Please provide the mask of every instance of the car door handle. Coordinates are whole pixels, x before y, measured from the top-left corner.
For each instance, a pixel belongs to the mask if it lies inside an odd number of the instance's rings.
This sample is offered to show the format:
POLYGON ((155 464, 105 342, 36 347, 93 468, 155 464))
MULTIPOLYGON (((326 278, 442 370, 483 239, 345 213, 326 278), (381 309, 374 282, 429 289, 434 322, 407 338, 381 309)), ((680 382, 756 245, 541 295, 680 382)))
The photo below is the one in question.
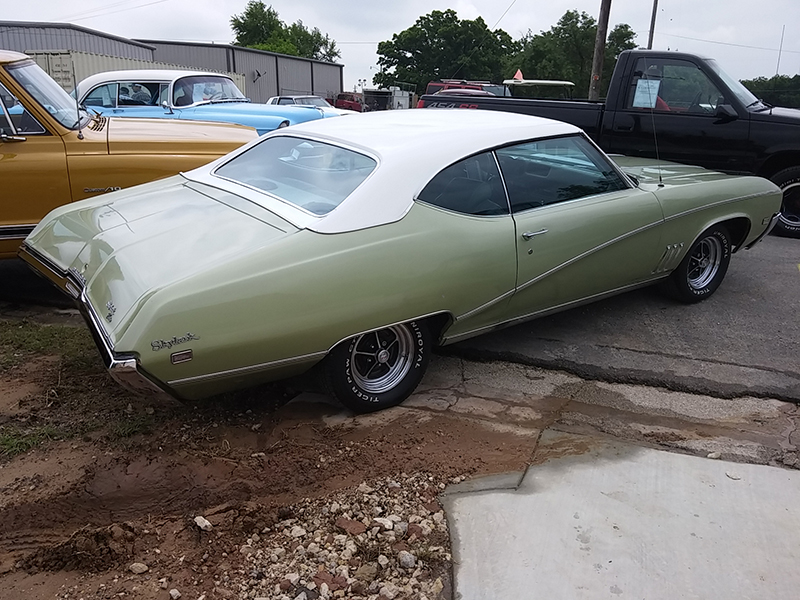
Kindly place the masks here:
POLYGON ((529 231, 522 234, 523 239, 527 241, 537 236, 542 235, 547 233, 549 231, 546 229, 542 229, 540 230, 535 232, 531 232, 529 231))

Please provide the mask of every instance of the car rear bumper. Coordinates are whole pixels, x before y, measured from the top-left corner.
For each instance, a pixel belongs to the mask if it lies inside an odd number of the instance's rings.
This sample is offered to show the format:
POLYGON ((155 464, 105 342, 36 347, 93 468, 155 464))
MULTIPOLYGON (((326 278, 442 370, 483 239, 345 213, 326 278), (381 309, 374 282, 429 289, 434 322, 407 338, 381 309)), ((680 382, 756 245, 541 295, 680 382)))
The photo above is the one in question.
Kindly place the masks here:
POLYGON ((81 274, 72 268, 66 272, 27 244, 23 243, 18 252, 18 256, 24 261, 38 274, 49 280, 64 293, 74 300, 86 322, 100 353, 104 363, 112 378, 127 389, 140 395, 153 396, 172 396, 142 370, 135 355, 127 353, 117 353, 102 324, 98 315, 86 296, 85 280, 81 274))

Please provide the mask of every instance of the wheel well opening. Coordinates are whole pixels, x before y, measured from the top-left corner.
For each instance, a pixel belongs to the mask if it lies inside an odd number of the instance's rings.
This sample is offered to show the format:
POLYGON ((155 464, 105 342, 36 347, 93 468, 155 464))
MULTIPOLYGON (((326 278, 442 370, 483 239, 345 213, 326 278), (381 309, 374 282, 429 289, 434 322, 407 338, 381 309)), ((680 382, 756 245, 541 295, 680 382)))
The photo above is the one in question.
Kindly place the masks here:
POLYGON ((731 240, 735 248, 734 252, 741 247, 748 235, 751 227, 750 221, 745 217, 738 217, 719 223, 724 225, 731 235, 731 240))
POLYGON ((436 345, 440 344, 442 336, 445 330, 453 323, 454 319, 450 313, 440 313, 427 318, 425 322, 436 345))

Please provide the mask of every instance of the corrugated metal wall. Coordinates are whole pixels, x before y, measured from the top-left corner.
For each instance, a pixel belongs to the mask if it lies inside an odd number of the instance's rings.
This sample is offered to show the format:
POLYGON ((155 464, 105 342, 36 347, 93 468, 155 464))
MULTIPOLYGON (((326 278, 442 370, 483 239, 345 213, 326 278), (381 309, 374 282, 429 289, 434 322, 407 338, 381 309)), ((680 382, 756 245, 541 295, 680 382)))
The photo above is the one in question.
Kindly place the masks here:
POLYGON ((234 59, 237 70, 245 76, 247 81, 247 90, 246 94, 253 102, 264 102, 272 96, 278 95, 277 76, 277 56, 234 49, 234 59))
MULTIPOLYGON (((28 54, 52 77, 68 92, 73 91, 73 69, 75 81, 79 82, 90 75, 107 71, 126 69, 163 69, 196 70, 196 68, 183 65, 155 62, 135 59, 101 55, 79 52, 29 52, 28 54)), ((209 69, 202 69, 209 71, 219 72, 230 76, 241 90, 246 93, 245 77, 239 74, 209 69)))
MULTIPOLYGON (((68 51, 99 55, 97 59, 80 58, 75 61, 75 77, 79 81, 89 74, 106 70, 130 68, 161 68, 162 63, 173 69, 178 65, 188 68, 239 74, 234 79, 245 94, 254 102, 264 102, 272 96, 280 94, 316 94, 331 98, 342 91, 342 65, 322 62, 222 44, 206 44, 152 40, 131 40, 73 25, 63 24, 0 21, 0 48, 29 53, 68 51), (130 59, 128 63, 113 62, 115 58, 130 59), (146 61, 150 64, 141 64, 137 61, 146 61)), ((72 90, 72 74, 66 70, 66 65, 53 58, 41 58, 39 63, 52 74, 57 73, 64 89, 72 90)))
POLYGON ((331 65, 323 63, 313 63, 313 94, 326 98, 336 98, 337 94, 343 91, 343 77, 342 68, 338 65, 331 65))
POLYGON ((57 51, 72 50, 90 53, 150 61, 154 60, 153 49, 147 45, 73 25, 22 22, 0 21, 0 48, 26 53, 40 51, 57 51))
POLYGON ((139 41, 155 48, 154 56, 156 60, 190 65, 201 69, 206 68, 223 69, 243 75, 247 81, 245 93, 254 102, 264 102, 272 96, 282 94, 307 94, 320 92, 320 95, 334 96, 342 91, 342 65, 327 63, 234 46, 217 44, 198 44, 160 40, 140 39, 139 41))

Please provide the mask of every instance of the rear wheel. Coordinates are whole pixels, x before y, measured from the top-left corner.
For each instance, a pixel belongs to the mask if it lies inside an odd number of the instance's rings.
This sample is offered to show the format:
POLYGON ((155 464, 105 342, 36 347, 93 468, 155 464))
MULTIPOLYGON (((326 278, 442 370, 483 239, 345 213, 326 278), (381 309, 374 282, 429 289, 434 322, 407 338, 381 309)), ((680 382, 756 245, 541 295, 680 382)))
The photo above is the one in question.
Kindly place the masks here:
POLYGON ((701 301, 713 294, 722 282, 729 266, 731 251, 730 235, 723 225, 718 224, 703 232, 691 247, 684 258, 665 283, 666 291, 677 300, 688 303, 692 303, 701 301))
POLYGON ((772 181, 783 190, 783 198, 780 215, 773 231, 777 235, 794 238, 800 238, 800 167, 792 167, 780 171, 771 177, 772 181))
POLYGON ((340 344, 332 350, 326 360, 325 371, 327 384, 332 394, 345 406, 358 413, 372 412, 400 404, 411 394, 420 382, 427 367, 431 345, 429 332, 422 322, 412 321, 357 336, 340 344))

